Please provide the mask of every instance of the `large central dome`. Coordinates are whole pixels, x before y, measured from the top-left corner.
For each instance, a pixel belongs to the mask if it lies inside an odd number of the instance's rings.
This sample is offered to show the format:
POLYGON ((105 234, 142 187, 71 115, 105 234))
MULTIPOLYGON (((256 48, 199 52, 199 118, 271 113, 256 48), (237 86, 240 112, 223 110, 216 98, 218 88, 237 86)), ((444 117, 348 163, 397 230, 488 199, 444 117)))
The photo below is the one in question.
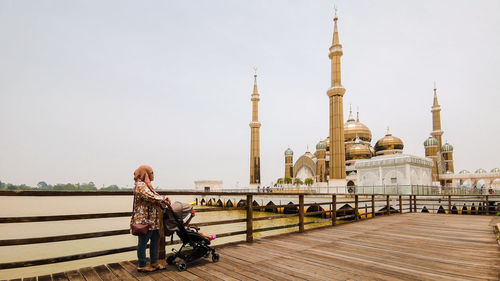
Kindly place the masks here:
POLYGON ((352 114, 352 110, 350 110, 349 117, 347 121, 344 125, 344 141, 346 142, 355 141, 357 136, 361 141, 371 142, 372 136, 370 129, 365 125, 359 122, 359 111, 357 120, 355 120, 352 114))

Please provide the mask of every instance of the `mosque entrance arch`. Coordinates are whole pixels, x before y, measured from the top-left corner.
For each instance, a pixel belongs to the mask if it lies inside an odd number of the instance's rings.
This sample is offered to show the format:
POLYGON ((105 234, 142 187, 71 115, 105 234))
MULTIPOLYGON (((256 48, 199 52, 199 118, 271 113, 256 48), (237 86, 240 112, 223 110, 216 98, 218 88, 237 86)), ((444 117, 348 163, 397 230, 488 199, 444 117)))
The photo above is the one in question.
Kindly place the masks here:
POLYGON ((315 178, 316 176, 316 165, 310 156, 304 155, 298 159, 293 167, 293 173, 295 177, 295 178, 299 178, 303 179, 308 178, 315 178))
POLYGON ((351 180, 350 179, 347 183, 347 189, 349 193, 354 193, 355 191, 355 183, 351 180))

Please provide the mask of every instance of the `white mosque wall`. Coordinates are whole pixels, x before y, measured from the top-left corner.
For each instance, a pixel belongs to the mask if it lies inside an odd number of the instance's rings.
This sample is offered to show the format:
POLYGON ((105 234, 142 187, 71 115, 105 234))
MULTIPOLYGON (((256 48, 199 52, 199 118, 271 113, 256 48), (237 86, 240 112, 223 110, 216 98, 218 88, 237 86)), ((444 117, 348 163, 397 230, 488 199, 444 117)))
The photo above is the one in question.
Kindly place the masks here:
POLYGON ((218 191, 222 191, 223 189, 223 181, 217 180, 201 180, 193 182, 195 183, 195 190, 198 191, 203 192, 207 191, 211 192, 218 191))
POLYGON ((427 158, 417 156, 400 154, 394 154, 392 155, 387 155, 374 157, 370 159, 356 161, 355 165, 358 176, 358 186, 392 186, 396 185, 400 186, 421 185, 432 185, 432 173, 433 161, 427 158))

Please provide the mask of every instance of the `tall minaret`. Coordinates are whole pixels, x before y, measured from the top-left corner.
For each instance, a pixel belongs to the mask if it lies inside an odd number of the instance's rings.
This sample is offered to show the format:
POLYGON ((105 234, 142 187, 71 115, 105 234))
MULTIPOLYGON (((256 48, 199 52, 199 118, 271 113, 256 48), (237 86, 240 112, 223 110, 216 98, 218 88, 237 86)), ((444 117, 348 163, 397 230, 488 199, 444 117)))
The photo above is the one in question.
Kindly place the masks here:
POLYGON ((251 143, 250 166, 250 185, 257 186, 261 184, 260 173, 260 130, 261 124, 258 120, 258 103, 260 99, 257 87, 257 79, 256 68, 254 68, 255 72, 254 77, 254 85, 253 92, 251 96, 252 106, 252 121, 249 125, 251 129, 251 143))
POLYGON ((345 168, 345 157, 344 134, 343 109, 343 97, 345 90, 341 83, 341 56, 343 55, 342 46, 339 42, 337 23, 338 19, 337 14, 337 10, 335 7, 334 28, 333 41, 332 45, 329 49, 329 57, 332 61, 331 80, 331 86, 326 93, 329 97, 329 107, 330 117, 329 128, 330 146, 329 151, 330 155, 329 168, 329 181, 341 180, 345 180, 346 175, 345 168))
POLYGON ((431 109, 432 114, 433 126, 433 130, 431 133, 432 136, 438 140, 438 146, 440 149, 443 144, 442 143, 442 138, 443 132, 441 128, 441 124, 440 115, 441 108, 438 102, 436 85, 434 82, 434 100, 433 105, 431 109))

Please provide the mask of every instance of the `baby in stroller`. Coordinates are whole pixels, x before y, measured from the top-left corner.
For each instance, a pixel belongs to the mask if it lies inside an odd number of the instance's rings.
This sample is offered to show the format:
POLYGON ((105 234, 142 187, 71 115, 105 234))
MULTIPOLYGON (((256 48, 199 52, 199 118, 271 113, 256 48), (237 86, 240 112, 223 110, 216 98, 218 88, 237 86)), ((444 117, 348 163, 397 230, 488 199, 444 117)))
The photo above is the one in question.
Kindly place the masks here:
POLYGON ((188 219, 187 220, 183 219, 184 223, 184 226, 187 231, 191 231, 191 232, 196 230, 198 234, 199 234, 206 238, 210 241, 214 240, 216 237, 216 235, 208 235, 203 233, 199 231, 199 228, 194 227, 194 228, 190 226, 190 222, 195 215, 195 211, 194 208, 191 208, 191 212, 188 219))
POLYGON ((207 257, 212 253, 212 261, 216 263, 219 259, 219 256, 214 249, 210 247, 210 241, 217 237, 214 235, 207 235, 199 232, 199 228, 189 226, 189 223, 194 216, 195 212, 190 204, 186 204, 179 202, 175 202, 172 204, 167 206, 167 207, 164 211, 164 226, 165 236, 171 236, 176 233, 182 241, 182 245, 178 251, 171 249, 175 254, 168 256, 167 261, 168 264, 174 264, 177 258, 177 267, 180 272, 187 268, 187 263, 197 260, 203 257, 207 257), (182 250, 188 245, 193 248, 189 250, 182 250))

